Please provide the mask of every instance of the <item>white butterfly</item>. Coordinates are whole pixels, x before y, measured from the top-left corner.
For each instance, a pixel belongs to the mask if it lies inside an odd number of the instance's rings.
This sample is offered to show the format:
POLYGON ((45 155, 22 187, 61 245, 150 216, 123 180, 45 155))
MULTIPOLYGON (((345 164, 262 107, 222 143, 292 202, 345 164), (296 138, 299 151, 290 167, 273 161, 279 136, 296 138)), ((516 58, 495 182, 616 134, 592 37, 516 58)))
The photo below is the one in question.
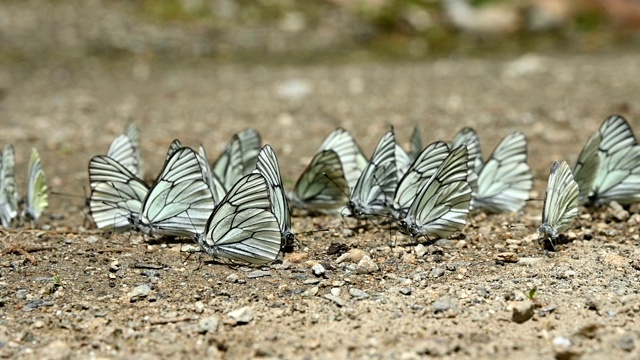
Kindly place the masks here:
POLYGON ((473 197, 475 197, 477 192, 478 184, 477 185, 478 173, 482 167, 482 158, 480 140, 478 134, 473 128, 465 127, 456 134, 451 144, 451 148, 456 148, 461 145, 465 145, 467 148, 469 161, 468 164, 468 181, 473 193, 473 197))
POLYGON ((415 158, 411 156, 396 142, 395 147, 395 160, 397 172, 396 176, 398 180, 404 175, 415 158))
POLYGON ((488 161, 482 165, 477 178, 478 189, 472 204, 473 210, 483 210, 491 213, 519 211, 526 204, 533 184, 533 177, 530 167, 527 163, 527 142, 525 136, 519 132, 512 132, 504 138, 496 148, 488 161))
POLYGON ((606 119, 601 126, 599 132, 602 137, 598 151, 599 165, 596 177, 592 185, 588 204, 599 206, 614 201, 624 205, 640 201, 640 148, 630 126, 622 116, 614 115, 606 119))
POLYGON ((559 163, 555 161, 552 166, 548 181, 542 216, 542 224, 539 229, 539 241, 545 243, 548 247, 553 248, 558 238, 559 234, 568 229, 578 214, 578 203, 579 189, 578 185, 574 180, 571 169, 566 162, 559 163))
POLYGON ((348 200, 347 190, 349 186, 345 177, 341 161, 336 152, 332 150, 325 150, 317 153, 297 181, 292 192, 288 194, 289 199, 294 207, 324 214, 339 214, 342 209, 348 200))
POLYGON ((423 186, 433 175, 450 152, 449 146, 446 143, 438 141, 431 144, 421 151, 400 180, 393 196, 393 206, 392 213, 397 218, 404 218, 419 191, 423 186))
POLYGON ((280 226, 280 230, 282 239, 283 249, 287 250, 293 247, 295 240, 295 236, 291 229, 291 216, 284 190, 278 162, 276 155, 271 146, 267 144, 263 147, 258 156, 258 160, 255 171, 263 175, 267 182, 268 186, 272 212, 276 217, 280 226))
POLYGON ((390 205, 398 182, 398 175, 396 165, 396 149, 397 145, 393 131, 387 131, 380 140, 372 156, 371 160, 360 176, 350 195, 349 201, 347 203, 347 208, 349 215, 358 218, 362 218, 368 215, 383 215, 388 213, 390 209, 390 205))
POLYGON ((190 236, 195 232, 202 232, 215 205, 213 195, 202 169, 201 161, 198 154, 190 148, 184 147, 175 151, 165 163, 161 172, 152 185, 143 202, 139 218, 134 223, 135 228, 149 235, 190 236))
POLYGON ((271 211, 272 207, 267 182, 264 176, 260 173, 252 173, 243 177, 232 187, 224 198, 215 208, 208 219, 203 232, 197 232, 194 238, 207 253, 215 257, 247 262, 253 264, 267 264, 275 260, 281 249, 281 233, 280 226, 276 217, 271 211))
POLYGON ((226 190, 220 179, 212 172, 205 148, 201 144, 198 151, 198 156, 203 174, 208 185, 213 195, 214 200, 215 204, 218 204, 226 194, 226 190))
POLYGON ((329 134, 319 148, 318 153, 327 150, 333 150, 337 154, 342 166, 343 172, 348 184, 348 190, 353 189, 365 167, 369 164, 361 149, 355 141, 352 135, 346 130, 341 128, 337 128, 329 134))
POLYGON ((413 237, 444 238, 463 229, 466 223, 472 194, 467 179, 467 166, 468 160, 466 147, 460 146, 451 152, 440 165, 434 174, 418 192, 407 213, 405 218, 398 221, 401 231, 413 237))
POLYGON ((33 147, 30 159, 27 179, 28 179, 27 195, 25 199, 25 207, 23 211, 23 217, 28 220, 33 222, 37 221, 41 214, 48 207, 48 188, 46 182, 46 177, 41 165, 40 157, 36 149, 33 147))
POLYGON ((15 162, 15 152, 13 146, 9 144, 4 147, 1 159, 0 174, 0 218, 3 227, 10 227, 18 215, 19 197, 15 180, 14 168, 15 162))
POLYGON ((216 160, 212 166, 212 171, 221 181, 226 189, 230 188, 238 179, 254 170, 257 162, 257 157, 261 147, 261 139, 259 133, 253 129, 249 128, 234 135, 230 143, 228 143, 220 157, 216 160))
POLYGON ((416 126, 413 131, 411 137, 410 149, 409 154, 413 159, 417 158, 420 153, 423 149, 421 136, 418 127, 416 126))
POLYGON ((602 138, 600 132, 595 132, 588 140, 580 154, 573 170, 573 176, 579 188, 578 202, 581 206, 588 202, 591 191, 591 188, 596 177, 597 176, 600 159, 598 155, 598 151, 602 138))
POLYGON ((143 179, 143 162, 140 151, 140 132, 137 126, 133 122, 129 122, 125 128, 125 133, 118 136, 113 140, 107 152, 107 155, 118 162, 139 178, 143 179))
POLYGON ((89 202, 91 215, 98 228, 113 231, 124 231, 132 228, 132 222, 137 223, 142 204, 149 190, 146 184, 118 162, 107 156, 99 155, 93 157, 89 163, 89 175, 91 191, 89 202))

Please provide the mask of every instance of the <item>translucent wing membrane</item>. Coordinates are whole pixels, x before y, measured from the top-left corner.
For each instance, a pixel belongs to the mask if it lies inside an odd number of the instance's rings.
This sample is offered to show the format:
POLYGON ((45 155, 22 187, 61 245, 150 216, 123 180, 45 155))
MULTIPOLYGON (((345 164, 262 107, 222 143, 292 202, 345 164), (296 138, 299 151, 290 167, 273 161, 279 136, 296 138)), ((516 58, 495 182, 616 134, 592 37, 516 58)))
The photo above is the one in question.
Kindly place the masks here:
POLYGON ((337 154, 342 166, 344 174, 348 184, 348 189, 353 189, 355 186, 361 174, 368 163, 367 159, 351 134, 343 128, 337 128, 329 134, 318 150, 318 153, 327 150, 332 150, 337 154))
POLYGON ((261 173, 252 173, 241 178, 229 191, 223 200, 217 206, 209 218, 203 233, 196 234, 195 239, 207 253, 215 257, 223 258, 255 264, 266 264, 274 261, 281 249, 281 233, 278 221, 271 211, 270 197, 267 182, 261 173))
POLYGON ((212 171, 221 181, 225 188, 230 188, 238 179, 254 170, 257 162, 257 157, 261 147, 261 139, 259 133, 255 130, 250 128, 234 135, 231 141, 220 156, 215 162, 212 167, 212 171))
POLYGON ((478 176, 476 171, 476 167, 481 168, 482 166, 482 157, 480 141, 478 134, 473 128, 465 127, 456 134, 451 144, 451 148, 453 149, 463 145, 467 147, 468 155, 468 180, 473 192, 473 197, 475 197, 477 192, 477 182, 478 176))
POLYGON ((418 156, 423 149, 421 136, 418 127, 416 126, 413 131, 411 137, 411 141, 409 155, 414 159, 418 156))
POLYGON ((477 179, 478 187, 476 196, 473 201, 472 206, 474 210, 483 210, 491 213, 519 211, 526 204, 533 184, 533 178, 530 167, 527 163, 527 142, 525 136, 519 132, 513 132, 504 138, 496 148, 490 158, 482 167, 477 179))
POLYGON ((117 136, 112 142, 107 152, 107 155, 118 162, 139 178, 142 179, 144 174, 143 171, 143 162, 140 150, 140 131, 134 122, 129 122, 125 128, 124 134, 117 136))
POLYGON ((434 174, 420 190, 411 205, 405 218, 398 222, 403 232, 413 237, 444 238, 463 229, 468 215, 471 198, 471 190, 467 181, 468 162, 467 151, 463 145, 451 152, 439 166, 434 174))
POLYGON ((203 175, 213 195, 215 205, 218 204, 225 195, 226 194, 226 190, 224 186, 217 176, 212 172, 205 148, 201 144, 198 151, 198 157, 203 175))
POLYGON ((28 172, 28 179, 27 194, 25 202, 24 215, 25 219, 36 222, 48 205, 48 188, 46 182, 46 177, 41 165, 40 157, 36 149, 34 148, 31 153, 28 172))
POLYGON ((600 132, 595 132, 589 139, 582 150, 579 156, 576 164, 573 170, 573 176, 579 188, 578 202, 582 205, 588 202, 592 186, 597 174, 600 161, 598 154, 598 150, 602 137, 600 132))
POLYGON ((556 241, 560 233, 566 231, 571 225, 578 214, 578 203, 579 189, 578 185, 574 180, 571 169, 566 162, 559 163, 555 161, 552 166, 548 181, 544 205, 543 209, 542 224, 539 229, 540 240, 550 242, 551 247, 555 246, 556 241))

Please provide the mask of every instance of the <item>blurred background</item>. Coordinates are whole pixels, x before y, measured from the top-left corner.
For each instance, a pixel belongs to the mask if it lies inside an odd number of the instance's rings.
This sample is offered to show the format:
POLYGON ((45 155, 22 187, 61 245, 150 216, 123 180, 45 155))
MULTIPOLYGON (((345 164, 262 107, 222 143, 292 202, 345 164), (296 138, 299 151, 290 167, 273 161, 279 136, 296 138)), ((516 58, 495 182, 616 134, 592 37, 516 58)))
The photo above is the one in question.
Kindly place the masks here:
POLYGON ((136 56, 143 60, 161 57, 172 58, 203 58, 235 62, 288 62, 303 63, 341 60, 386 59, 497 53, 540 52, 557 50, 586 51, 590 52, 622 46, 638 45, 637 31, 640 26, 640 2, 632 0, 305 0, 112 0, 4 0, 0 4, 0 61, 35 61, 93 56, 102 57, 136 56))

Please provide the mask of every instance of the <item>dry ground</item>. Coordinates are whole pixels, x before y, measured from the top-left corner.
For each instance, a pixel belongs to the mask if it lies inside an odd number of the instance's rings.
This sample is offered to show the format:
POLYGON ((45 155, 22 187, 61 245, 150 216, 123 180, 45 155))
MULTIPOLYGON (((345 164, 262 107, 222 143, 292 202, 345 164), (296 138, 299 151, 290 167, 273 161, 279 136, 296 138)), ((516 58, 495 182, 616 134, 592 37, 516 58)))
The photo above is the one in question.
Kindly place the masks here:
POLYGON ((621 112, 637 129, 640 125, 638 53, 526 58, 515 59, 437 60, 420 63, 292 67, 244 67, 210 64, 157 64, 139 60, 108 62, 93 60, 43 65, 6 65, 0 68, 0 86, 4 97, 0 104, 0 143, 14 143, 18 154, 17 175, 22 186, 30 146, 40 149, 51 190, 76 197, 51 194, 49 211, 39 224, 49 230, 3 231, 2 246, 28 249, 30 257, 16 252, 0 256, 0 356, 9 358, 277 358, 491 358, 630 359, 640 357, 640 265, 639 215, 607 210, 583 214, 574 231, 575 241, 546 256, 534 241, 543 203, 533 200, 522 213, 499 216, 475 215, 462 236, 423 247, 383 226, 353 231, 339 218, 294 217, 294 231, 302 232, 325 227, 331 231, 298 235, 305 246, 255 277, 257 269, 200 262, 179 252, 179 244, 127 234, 110 235, 94 230, 86 218, 83 198, 88 184, 86 169, 90 156, 102 153, 130 118, 143 127, 143 150, 150 179, 159 171, 166 147, 174 137, 193 147, 202 142, 214 158, 234 132, 249 126, 257 128, 278 153, 287 183, 290 187, 326 134, 337 125, 350 129, 368 154, 384 131, 392 124, 400 140, 406 141, 414 125, 419 125, 425 142, 451 138, 461 126, 474 126, 480 133, 486 155, 509 130, 524 131, 530 142, 530 161, 536 177, 534 197, 541 199, 550 164, 555 158, 573 162, 587 138, 610 113, 621 112), (380 269, 367 274, 349 260, 339 264, 333 243, 364 250, 380 269), (536 287, 533 318, 521 324, 512 321, 512 307, 526 305, 526 293, 536 287), (310 94, 297 100, 283 93, 283 86, 297 79, 310 87, 310 94), (248 324, 240 324, 227 313, 247 306, 253 315, 248 324), (152 288, 147 297, 131 302, 130 291, 143 283, 152 288), (496 261, 497 253, 516 252, 519 262, 496 261), (322 278, 312 275, 311 266, 319 262, 327 269, 322 278), (324 298, 332 292, 342 300, 324 298))

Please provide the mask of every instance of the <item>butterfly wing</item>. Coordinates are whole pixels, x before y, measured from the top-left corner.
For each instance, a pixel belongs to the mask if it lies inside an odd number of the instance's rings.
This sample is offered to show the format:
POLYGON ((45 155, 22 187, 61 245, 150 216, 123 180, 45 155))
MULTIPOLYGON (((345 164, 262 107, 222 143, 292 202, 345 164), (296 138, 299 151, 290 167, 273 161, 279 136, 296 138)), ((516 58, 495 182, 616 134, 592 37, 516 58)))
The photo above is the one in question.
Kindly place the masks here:
POLYGON ((406 172, 413 161, 414 157, 410 156, 396 141, 395 148, 395 160, 397 171, 396 178, 397 180, 401 179, 406 172))
POLYGON ((107 152, 107 156, 108 156, 115 160, 129 170, 130 172, 139 177, 140 168, 139 159, 140 161, 139 151, 129 137, 123 134, 116 137, 112 142, 107 152))
POLYGON ((619 204, 628 204, 640 201, 640 147, 637 143, 631 127, 623 117, 614 115, 604 121, 599 131, 602 137, 598 151, 599 163, 597 174, 592 186, 592 192, 589 198, 589 202, 594 205, 602 205, 616 200, 619 204))
POLYGON ((533 184, 533 177, 530 167, 527 163, 527 142, 525 136, 519 132, 513 132, 504 138, 496 148, 490 158, 484 165, 478 176, 478 187, 477 194, 472 203, 473 210, 484 210, 491 213, 518 211, 526 204, 533 184))
POLYGON ((130 229, 132 220, 138 217, 144 199, 148 192, 148 186, 118 162, 107 156, 100 155, 92 158, 89 163, 89 174, 91 193, 89 201, 90 213, 98 228, 107 230, 122 231, 130 229))
POLYGON ((270 197, 267 182, 261 173, 252 173, 241 178, 229 191, 225 197, 215 209, 208 220, 204 233, 196 236, 196 240, 206 252, 215 257, 221 257, 236 261, 242 261, 254 264, 266 264, 274 261, 281 249, 281 233, 278 221, 271 211, 270 197))
POLYGON ((224 186, 217 176, 212 172, 206 152, 205 148, 201 144, 198 151, 198 159, 200 163, 201 169, 207 183, 213 195, 214 203, 217 204, 222 200, 226 193, 224 186))
POLYGON ((272 207, 272 212, 276 217, 280 226, 280 230, 284 247, 292 247, 295 240, 295 237, 291 230, 291 216, 284 190, 278 162, 276 155, 270 145, 265 145, 260 152, 258 156, 258 161, 256 166, 256 170, 263 175, 267 182, 269 189, 270 202, 272 207))
POLYGON ((476 166, 482 167, 482 159, 480 139, 477 133, 473 128, 465 127, 456 134, 451 144, 452 149, 456 148, 461 145, 465 145, 467 147, 468 155, 468 182, 472 189, 474 198, 477 192, 477 182, 478 176, 476 170, 476 166))
POLYGON ((316 154, 296 183, 293 190, 288 196, 291 201, 293 206, 299 208, 326 214, 337 214, 344 206, 348 200, 347 192, 348 184, 345 178, 341 162, 336 152, 332 150, 325 150, 316 154))
POLYGON ((543 211, 542 224, 539 230, 541 239, 548 240, 553 245, 559 234, 569 228, 578 214, 578 208, 579 186, 574 180, 571 169, 566 162, 559 163, 555 161, 552 166, 548 181, 543 211))
POLYGON ((394 214, 397 218, 401 218, 405 215, 418 192, 422 187, 433 175, 450 152, 449 146, 443 142, 434 142, 422 150, 399 182, 393 197, 393 210, 394 214))
POLYGON ((470 186, 467 181, 468 160, 466 147, 461 146, 451 152, 440 165, 434 174, 418 193, 411 205, 406 217, 399 224, 404 232, 414 237, 424 236, 429 238, 434 237, 444 238, 464 228, 469 211, 469 207, 472 195, 470 186))
POLYGON ((3 227, 8 227, 12 225, 13 220, 17 217, 18 213, 19 196, 18 195, 14 172, 15 158, 15 152, 12 145, 8 144, 4 148, 2 156, 2 163, 0 169, 0 218, 3 227))
POLYGON ((588 200, 592 186, 597 174, 600 161, 598 154, 598 149, 600 145, 602 137, 600 132, 595 132, 589 139, 582 150, 579 156, 576 164, 573 170, 573 176, 579 188, 579 204, 585 204, 588 200))
POLYGON ((35 147, 32 151, 29 164, 27 194, 25 206, 25 217, 33 221, 37 221, 37 220, 48 205, 48 188, 46 182, 46 177, 41 165, 41 160, 35 147))
POLYGON ((184 147, 179 139, 174 139, 170 145, 167 151, 165 158, 165 162, 169 160, 173 154, 184 147))
POLYGON ((418 127, 416 126, 413 131, 411 137, 411 141, 409 154, 413 160, 414 159, 417 158, 420 153, 423 149, 422 141, 420 133, 418 127))
POLYGON ((397 145, 393 131, 389 131, 382 136, 373 154, 371 160, 360 176, 356 184, 351 193, 347 206, 351 216, 359 218, 368 215, 379 215, 388 213, 390 206, 397 184, 396 151, 397 145))
POLYGON ((195 233, 199 233, 203 231, 209 217, 214 208, 214 202, 213 195, 202 171, 201 164, 198 154, 190 148, 185 147, 176 151, 165 164, 163 169, 158 177, 154 182, 143 202, 138 226, 139 230, 147 234, 154 234, 178 236, 191 236, 195 233))
POLYGON ((344 175, 347 181, 349 190, 354 188, 360 176, 364 169, 368 164, 368 160, 364 155, 361 149, 355 141, 352 135, 346 130, 341 128, 337 128, 329 134, 320 147, 317 153, 327 150, 332 150, 336 152, 342 164, 344 175))
POLYGON ((261 139, 259 133, 255 130, 250 128, 234 135, 231 141, 220 156, 214 163, 212 167, 213 172, 222 182, 225 188, 229 188, 241 177, 256 169, 257 157, 261 147, 261 139))

